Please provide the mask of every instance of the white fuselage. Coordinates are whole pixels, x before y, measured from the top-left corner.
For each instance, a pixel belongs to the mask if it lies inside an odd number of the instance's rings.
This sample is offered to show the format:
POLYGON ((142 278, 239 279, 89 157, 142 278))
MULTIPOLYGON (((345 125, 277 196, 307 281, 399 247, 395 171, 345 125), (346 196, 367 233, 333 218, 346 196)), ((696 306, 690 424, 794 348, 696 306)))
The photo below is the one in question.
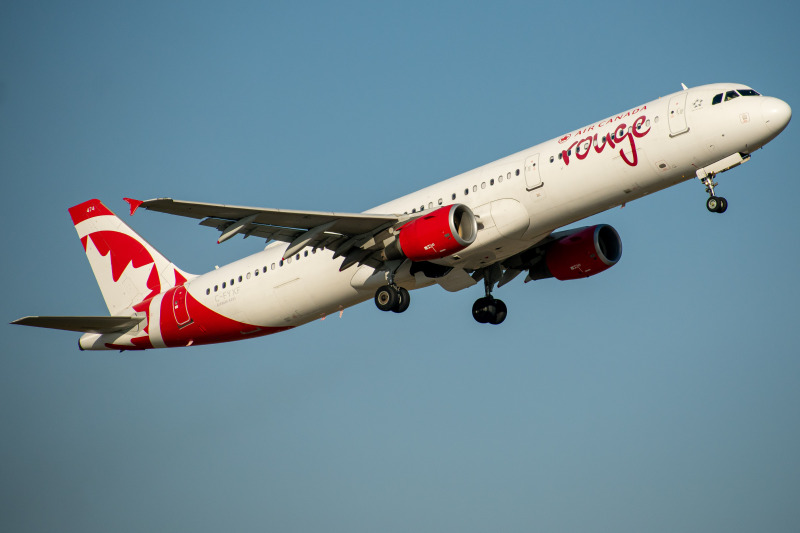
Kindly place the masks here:
MULTIPOLYGON (((479 232, 475 242, 460 252, 436 261, 462 274, 496 263, 526 250, 561 227, 695 177, 699 170, 736 153, 748 154, 770 141, 781 131, 769 123, 769 111, 777 99, 760 96, 744 96, 712 105, 713 96, 741 84, 712 84, 673 93, 597 122, 371 209, 366 213, 389 214, 417 213, 456 203, 466 204, 477 215, 479 232)), ((287 260, 281 260, 288 244, 275 242, 262 251, 187 281, 185 286, 190 296, 213 312, 233 320, 263 328, 295 327, 372 298, 377 287, 386 283, 386 273, 363 264, 340 271, 341 258, 334 260, 331 250, 307 248, 287 260)), ((449 290, 457 290, 471 283, 451 284, 419 274, 410 275, 407 263, 397 271, 394 282, 410 290, 439 282, 449 290)), ((149 312, 150 338, 154 347, 165 346, 159 330, 163 294, 152 299, 149 312)))

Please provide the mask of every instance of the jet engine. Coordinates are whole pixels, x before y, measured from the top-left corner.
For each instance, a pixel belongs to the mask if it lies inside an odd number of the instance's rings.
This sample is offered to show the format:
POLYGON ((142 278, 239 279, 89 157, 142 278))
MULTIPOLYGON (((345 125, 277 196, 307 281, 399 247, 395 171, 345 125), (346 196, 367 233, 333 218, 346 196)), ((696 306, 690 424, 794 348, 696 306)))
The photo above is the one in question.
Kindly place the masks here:
POLYGON ((398 238, 385 248, 384 254, 386 259, 396 259, 407 258, 413 261, 427 261, 444 258, 466 248, 476 240, 478 230, 476 217, 468 206, 461 204, 454 204, 449 206, 442 207, 409 222, 400 228, 398 238))
POLYGON ((547 246, 544 252, 543 260, 539 262, 531 269, 530 274, 531 279, 541 279, 553 277, 559 280, 569 280, 589 277, 604 271, 617 263, 622 256, 622 244, 618 233, 611 225, 601 224, 579 229, 567 236, 563 237, 547 246))

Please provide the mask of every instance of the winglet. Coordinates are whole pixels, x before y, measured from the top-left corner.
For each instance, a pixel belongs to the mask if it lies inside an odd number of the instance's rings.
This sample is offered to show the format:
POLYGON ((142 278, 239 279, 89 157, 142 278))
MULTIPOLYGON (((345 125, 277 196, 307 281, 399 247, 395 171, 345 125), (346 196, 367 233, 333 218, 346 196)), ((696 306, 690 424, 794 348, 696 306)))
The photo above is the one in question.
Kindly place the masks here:
POLYGON ((133 216, 138 207, 144 202, 142 201, 129 198, 123 198, 123 200, 130 204, 130 215, 133 216))

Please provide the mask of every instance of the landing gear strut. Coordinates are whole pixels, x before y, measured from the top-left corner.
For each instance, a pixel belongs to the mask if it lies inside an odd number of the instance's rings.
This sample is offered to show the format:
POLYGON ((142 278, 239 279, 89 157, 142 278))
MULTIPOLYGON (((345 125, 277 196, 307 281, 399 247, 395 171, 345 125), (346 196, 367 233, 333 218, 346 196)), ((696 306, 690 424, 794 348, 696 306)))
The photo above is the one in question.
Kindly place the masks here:
POLYGON ((505 319, 507 315, 507 305, 501 300, 493 298, 491 294, 494 283, 491 271, 487 271, 484 276, 485 292, 485 297, 480 298, 473 303, 472 312, 473 318, 480 323, 489 323, 495 325, 502 323, 505 319))
POLYGON ((707 174, 702 177, 698 173, 698 178, 706 186, 706 192, 710 195, 705 205, 710 212, 722 213, 726 211, 728 205, 726 198, 715 196, 714 188, 719 184, 713 181, 714 174, 707 174))

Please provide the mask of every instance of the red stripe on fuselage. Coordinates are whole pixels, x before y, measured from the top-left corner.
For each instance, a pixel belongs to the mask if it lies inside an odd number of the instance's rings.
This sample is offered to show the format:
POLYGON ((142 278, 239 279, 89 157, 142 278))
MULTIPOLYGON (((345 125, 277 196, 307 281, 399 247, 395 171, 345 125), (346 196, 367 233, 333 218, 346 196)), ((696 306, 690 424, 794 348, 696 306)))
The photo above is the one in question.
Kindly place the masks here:
POLYGON ((213 311, 203 305, 190 295, 186 293, 186 308, 191 321, 183 327, 178 327, 173 308, 174 294, 177 288, 172 288, 165 292, 161 301, 160 318, 160 324, 161 336, 167 347, 171 347, 204 344, 210 344, 263 336, 291 329, 291 327, 263 327, 236 321, 213 311))

